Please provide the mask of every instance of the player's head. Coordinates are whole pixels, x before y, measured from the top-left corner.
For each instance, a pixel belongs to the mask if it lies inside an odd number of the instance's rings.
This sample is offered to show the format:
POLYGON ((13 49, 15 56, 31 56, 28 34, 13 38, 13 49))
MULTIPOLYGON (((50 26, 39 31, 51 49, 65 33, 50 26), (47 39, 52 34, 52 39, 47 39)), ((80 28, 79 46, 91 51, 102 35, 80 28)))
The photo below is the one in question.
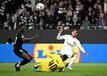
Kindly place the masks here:
POLYGON ((20 32, 24 32, 26 30, 26 26, 22 26, 19 30, 20 32))
POLYGON ((73 38, 77 37, 78 33, 79 32, 75 29, 74 28, 71 32, 72 37, 75 37, 73 38))

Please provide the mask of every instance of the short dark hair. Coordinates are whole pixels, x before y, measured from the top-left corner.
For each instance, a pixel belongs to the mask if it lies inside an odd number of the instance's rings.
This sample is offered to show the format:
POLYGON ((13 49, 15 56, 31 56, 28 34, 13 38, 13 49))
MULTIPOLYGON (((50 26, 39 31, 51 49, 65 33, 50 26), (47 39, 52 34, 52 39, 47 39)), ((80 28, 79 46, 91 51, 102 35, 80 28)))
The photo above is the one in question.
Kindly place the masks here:
POLYGON ((26 28, 25 24, 24 26, 21 26, 19 30, 19 32, 24 32, 25 27, 26 28))
POLYGON ((71 32, 75 31, 79 31, 76 29, 72 29, 71 32))

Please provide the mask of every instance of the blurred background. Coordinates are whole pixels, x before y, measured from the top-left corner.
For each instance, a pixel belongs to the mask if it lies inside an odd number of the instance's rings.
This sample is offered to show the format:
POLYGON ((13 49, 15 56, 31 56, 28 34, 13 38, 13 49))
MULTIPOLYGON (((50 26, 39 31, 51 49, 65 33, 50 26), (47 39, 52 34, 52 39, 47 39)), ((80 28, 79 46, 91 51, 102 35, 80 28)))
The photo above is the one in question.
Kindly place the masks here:
POLYGON ((64 28, 65 30, 74 29, 74 28, 84 30, 107 30, 107 0, 0 0, 0 30, 14 30, 18 29, 21 26, 26 25, 28 30, 32 30, 37 29, 41 30, 48 29, 55 29, 64 28), (44 10, 39 12, 35 10, 35 5, 40 2, 43 3, 45 5, 45 9, 44 10))

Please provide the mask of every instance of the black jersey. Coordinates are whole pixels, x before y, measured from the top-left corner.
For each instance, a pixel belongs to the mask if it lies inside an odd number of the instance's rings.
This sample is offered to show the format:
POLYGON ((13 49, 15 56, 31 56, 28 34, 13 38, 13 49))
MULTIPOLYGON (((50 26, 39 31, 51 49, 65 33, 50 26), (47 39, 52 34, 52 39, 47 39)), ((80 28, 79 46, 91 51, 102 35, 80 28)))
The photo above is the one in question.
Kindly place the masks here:
POLYGON ((16 36, 15 43, 14 47, 21 48, 22 48, 22 45, 24 41, 23 40, 24 37, 22 33, 20 31, 16 36))

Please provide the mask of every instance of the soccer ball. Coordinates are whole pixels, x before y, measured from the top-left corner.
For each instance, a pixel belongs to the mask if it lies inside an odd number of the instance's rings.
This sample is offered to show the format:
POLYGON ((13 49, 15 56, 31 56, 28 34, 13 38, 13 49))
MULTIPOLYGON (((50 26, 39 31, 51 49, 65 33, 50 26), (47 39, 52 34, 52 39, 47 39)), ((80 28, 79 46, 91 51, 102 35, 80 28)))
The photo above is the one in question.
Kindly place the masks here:
POLYGON ((40 11, 44 9, 44 4, 43 3, 40 3, 36 4, 36 10, 39 11, 40 11))

